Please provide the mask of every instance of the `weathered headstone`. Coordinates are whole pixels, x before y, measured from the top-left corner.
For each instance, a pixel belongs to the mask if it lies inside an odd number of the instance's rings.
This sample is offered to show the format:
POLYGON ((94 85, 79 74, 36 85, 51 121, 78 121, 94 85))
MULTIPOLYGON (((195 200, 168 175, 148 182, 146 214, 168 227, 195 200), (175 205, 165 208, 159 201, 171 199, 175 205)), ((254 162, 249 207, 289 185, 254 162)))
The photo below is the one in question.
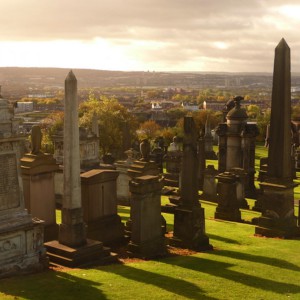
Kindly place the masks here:
POLYGON ((155 257, 166 253, 166 248, 165 239, 162 233, 161 204, 161 190, 163 185, 162 180, 160 180, 158 176, 145 175, 147 176, 135 177, 130 183, 130 190, 132 195, 131 204, 131 239, 128 248, 129 252, 146 259, 155 257))
POLYGON ((59 234, 58 241, 55 240, 45 243, 49 257, 51 262, 70 267, 76 267, 82 265, 89 265, 95 263, 101 263, 110 259, 109 251, 103 248, 102 242, 86 239, 86 226, 83 220, 83 215, 81 197, 80 163, 78 113, 77 106, 78 106, 77 91, 77 79, 71 70, 65 81, 65 107, 64 130, 64 193, 62 207, 62 222, 59 227, 59 234))
POLYGON ((216 219, 221 219, 231 221, 235 221, 237 222, 241 221, 241 213, 239 209, 240 205, 239 201, 237 197, 237 176, 232 173, 228 172, 224 172, 215 177, 218 179, 217 187, 218 199, 218 205, 216 209, 215 216, 216 219))
POLYGON ((197 251, 212 249, 212 247, 209 243, 209 239, 205 233, 205 223, 204 210, 199 202, 198 189, 198 178, 197 174, 198 168, 197 145, 197 136, 193 117, 187 116, 184 119, 184 129, 183 152, 181 175, 180 198, 180 203, 174 213, 174 229, 173 238, 169 240, 171 244, 179 247, 183 247, 196 250, 197 251))
POLYGON ((218 172, 214 167, 214 165, 208 165, 204 172, 204 179, 203 188, 203 192, 200 197, 202 199, 214 202, 217 202, 217 188, 216 177, 218 173, 218 172))
POLYGON ((121 221, 120 217, 117 213, 117 190, 116 181, 118 176, 118 172, 113 170, 99 170, 95 169, 81 174, 82 208, 83 206, 83 218, 88 227, 87 228, 87 235, 89 238, 101 241, 105 245, 114 245, 118 244, 124 240, 124 226, 121 221))
POLYGON ((282 39, 275 50, 272 97, 270 129, 267 172, 265 181, 259 184, 264 189, 261 196, 262 206, 262 216, 256 220, 257 227, 255 229, 255 233, 260 235, 272 237, 291 237, 299 235, 300 232, 294 212, 294 189, 296 185, 293 181, 291 154, 291 84, 290 61, 290 49, 285 40, 282 39))
POLYGON ((21 160, 21 167, 23 183, 25 206, 33 217, 37 217, 45 222, 44 241, 47 241, 57 239, 58 235, 58 226, 56 223, 56 209, 54 183, 54 172, 58 170, 58 166, 55 160, 51 154, 46 154, 41 151, 41 140, 42 138, 40 126, 33 126, 32 129, 31 139, 32 149, 31 153, 27 153, 21 160))
POLYGON ((21 154, 20 151, 20 145, 24 138, 19 135, 16 126, 14 126, 15 121, 12 110, 9 108, 8 101, 3 99, 0 95, 0 278, 34 272, 47 268, 48 264, 45 248, 43 246, 44 236, 43 222, 37 219, 33 219, 28 213, 24 206, 23 189, 22 181, 19 162, 21 154))

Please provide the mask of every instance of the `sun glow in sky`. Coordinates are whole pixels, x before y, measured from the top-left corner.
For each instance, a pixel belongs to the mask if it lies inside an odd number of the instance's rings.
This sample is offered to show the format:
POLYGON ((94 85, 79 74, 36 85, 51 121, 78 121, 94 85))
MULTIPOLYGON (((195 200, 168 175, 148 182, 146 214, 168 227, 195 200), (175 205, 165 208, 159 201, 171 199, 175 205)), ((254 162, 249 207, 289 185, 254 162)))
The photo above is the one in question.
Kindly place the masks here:
POLYGON ((0 0, 1 17, 0 22, 0 66, 62 67, 69 68, 86 68, 112 70, 161 71, 197 71, 272 72, 274 49, 283 36, 291 49, 292 71, 300 73, 300 40, 299 36, 300 20, 300 9, 299 0, 273 0, 267 1, 255 0, 251 1, 241 0, 224 1, 188 0, 183 1, 179 0, 113 0, 62 0, 0 0))

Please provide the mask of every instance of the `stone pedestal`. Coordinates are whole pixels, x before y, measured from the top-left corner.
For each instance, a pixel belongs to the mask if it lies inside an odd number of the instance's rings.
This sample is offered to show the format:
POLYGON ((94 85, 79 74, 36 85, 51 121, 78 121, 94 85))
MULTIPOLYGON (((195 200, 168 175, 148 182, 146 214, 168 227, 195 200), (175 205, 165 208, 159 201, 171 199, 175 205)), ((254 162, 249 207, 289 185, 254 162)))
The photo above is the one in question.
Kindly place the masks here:
POLYGON ((218 173, 217 169, 216 171, 213 165, 208 165, 206 169, 205 170, 204 175, 203 192, 200 197, 202 199, 214 202, 217 202, 217 188, 216 177, 218 173))
POLYGON ((182 151, 170 151, 165 155, 164 160, 166 164, 166 173, 164 174, 165 180, 165 185, 168 186, 175 187, 179 187, 179 181, 181 166, 182 155, 182 151))
POLYGON ((216 209, 215 216, 216 219, 220 219, 239 222, 241 221, 241 214, 239 208, 240 204, 237 197, 237 180, 236 176, 232 173, 228 172, 224 172, 215 177, 218 179, 217 187, 218 197, 218 205, 216 209))
POLYGON ((213 248, 209 243, 209 239, 205 233, 205 221, 204 210, 201 206, 196 206, 191 208, 180 206, 175 209, 174 216, 174 234, 170 241, 170 245, 177 247, 184 248, 192 249, 196 251, 203 251, 210 250, 213 248))
POLYGON ((124 226, 121 221, 120 217, 117 213, 117 199, 116 182, 118 175, 118 171, 108 170, 92 170, 81 174, 81 192, 82 196, 83 218, 84 221, 87 225, 87 238, 94 239, 103 242, 104 245, 111 245, 121 243, 124 239, 124 226))
POLYGON ((155 176, 159 175, 159 170, 155 162, 151 161, 148 161, 138 160, 133 163, 128 171, 129 176, 132 178, 134 178, 146 175, 151 175, 155 176))
POLYGON ((297 225, 297 219, 294 213, 294 189, 297 185, 293 183, 288 184, 284 184, 274 181, 273 183, 267 182, 260 183, 260 185, 263 189, 264 193, 260 196, 260 200, 262 204, 262 209, 263 213, 261 217, 257 218, 255 222, 257 226, 255 229, 255 234, 261 235, 269 237, 273 237, 290 238, 296 236, 300 236, 300 229, 297 225))
POLYGON ((54 172, 58 170, 58 166, 52 155, 48 154, 42 154, 38 155, 30 154, 26 154, 21 160, 21 170, 23 182, 25 206, 33 217, 36 217, 44 221, 44 241, 49 241, 58 238, 58 226, 56 223, 56 207, 55 202, 54 179, 54 172))
POLYGON ((131 205, 131 239, 128 248, 129 252, 137 256, 144 258, 152 258, 166 253, 165 239, 162 233, 161 205, 160 197, 163 184, 161 180, 156 176, 151 176, 145 176, 134 178, 130 183, 130 190, 132 194, 131 205))
POLYGON ((244 171, 246 170, 239 168, 233 168, 229 171, 232 173, 236 175, 237 181, 236 183, 237 185, 236 189, 237 193, 237 199, 239 203, 239 207, 245 209, 249 209, 249 206, 245 198, 245 189, 247 176, 247 172, 244 171))

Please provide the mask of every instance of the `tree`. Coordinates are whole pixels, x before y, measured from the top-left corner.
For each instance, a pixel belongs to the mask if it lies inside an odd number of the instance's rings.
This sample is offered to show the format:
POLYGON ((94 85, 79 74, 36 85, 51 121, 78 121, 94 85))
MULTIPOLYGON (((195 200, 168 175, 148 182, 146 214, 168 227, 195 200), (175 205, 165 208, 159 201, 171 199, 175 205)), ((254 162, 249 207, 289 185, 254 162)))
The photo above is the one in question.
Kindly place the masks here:
POLYGON ((247 114, 250 119, 257 119, 261 112, 260 108, 259 107, 259 106, 252 104, 247 106, 247 114))
POLYGON ((53 153, 54 149, 53 144, 53 135, 59 131, 63 130, 64 117, 64 113, 62 112, 56 112, 51 114, 45 119, 44 119, 41 125, 42 133, 43 136, 42 141, 42 150, 45 151, 53 153))
POLYGON ((161 128, 162 127, 153 120, 148 120, 141 124, 138 130, 138 135, 140 139, 147 138, 151 140, 158 136, 159 131, 161 128))
POLYGON ((135 132, 138 124, 134 116, 128 112, 129 111, 114 98, 101 97, 100 99, 96 99, 93 94, 90 94, 88 100, 80 104, 79 111, 80 121, 79 119, 80 126, 87 128, 92 129, 92 121, 95 115, 97 117, 99 129, 99 146, 101 154, 112 153, 115 155, 121 150, 123 141, 122 129, 124 128, 124 123, 126 122, 131 133, 131 137, 135 137, 135 132))

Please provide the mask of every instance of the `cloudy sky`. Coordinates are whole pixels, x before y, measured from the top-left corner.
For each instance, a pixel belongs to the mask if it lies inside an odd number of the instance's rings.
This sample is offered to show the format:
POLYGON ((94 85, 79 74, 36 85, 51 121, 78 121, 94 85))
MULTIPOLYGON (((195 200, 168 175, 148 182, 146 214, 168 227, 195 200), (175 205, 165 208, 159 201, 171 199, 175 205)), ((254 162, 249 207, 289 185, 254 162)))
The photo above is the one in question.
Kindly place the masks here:
POLYGON ((300 73, 300 1, 281 0, 123 0, 0 0, 0 66, 27 66, 50 67, 86 68, 113 70, 188 71, 271 72, 273 68, 274 49, 283 36, 291 48, 292 71, 300 73))

